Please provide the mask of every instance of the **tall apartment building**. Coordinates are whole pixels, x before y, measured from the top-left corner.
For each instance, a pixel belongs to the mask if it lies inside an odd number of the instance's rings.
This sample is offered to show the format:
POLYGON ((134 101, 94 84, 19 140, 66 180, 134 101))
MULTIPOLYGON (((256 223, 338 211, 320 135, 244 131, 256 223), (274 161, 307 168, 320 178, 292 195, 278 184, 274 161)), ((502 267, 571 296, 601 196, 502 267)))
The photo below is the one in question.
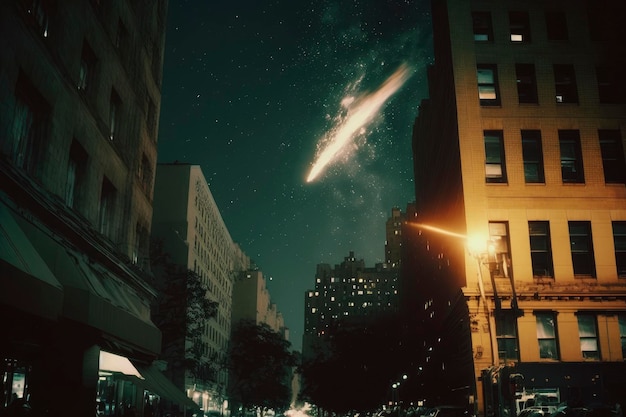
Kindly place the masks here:
POLYGON ((393 207, 391 211, 391 216, 387 219, 385 229, 386 233, 385 250, 385 263, 389 265, 390 267, 395 268, 400 266, 402 257, 402 229, 404 224, 416 216, 414 203, 409 203, 405 212, 403 213, 399 207, 393 207))
POLYGON ((525 1, 444 0, 432 2, 435 64, 429 73, 430 99, 421 103, 413 138, 418 219, 406 228, 405 254, 413 257, 403 278, 418 280, 415 302, 425 333, 431 335, 422 354, 426 396, 433 402, 448 394, 483 415, 515 414, 515 391, 522 389, 559 389, 561 400, 572 404, 613 403, 626 397, 626 202, 624 142, 626 135, 626 116, 624 72, 624 2, 578 0, 566 2, 525 1))
POLYGON ((285 325, 283 315, 278 309, 276 304, 272 302, 262 271, 258 270, 249 270, 241 272, 235 280, 232 299, 232 323, 234 324, 241 320, 250 320, 258 324, 265 323, 275 332, 279 333, 287 340, 289 340, 289 333, 288 329, 285 325))
MULTIPOLYGON (((154 238, 162 240, 166 251, 175 265, 197 273, 208 289, 208 298, 218 303, 217 315, 204 324, 205 329, 201 338, 203 357, 203 362, 216 361, 227 351, 231 330, 232 300, 235 277, 242 271, 250 268, 250 261, 232 239, 215 202, 200 166, 180 163, 164 164, 159 163, 157 167, 154 198, 154 210, 152 234, 154 238)), ((193 378, 189 371, 181 378, 172 375, 174 383, 186 390, 189 396, 200 405, 203 410, 224 410, 226 398, 227 370, 219 369, 216 381, 193 378)), ((195 340, 186 343, 197 343, 195 340)))
POLYGON ((2 383, 0 410, 14 399, 29 402, 35 411, 47 410, 53 415, 93 415, 97 400, 111 414, 118 403, 142 409, 144 388, 116 379, 114 373, 101 373, 101 357, 106 354, 149 367, 160 351, 161 333, 150 320, 150 303, 155 295, 144 266, 148 251, 148 236, 151 225, 153 187, 167 0, 157 0, 135 3, 120 1, 97 2, 5 1, 0 4, 0 312, 3 321, 0 348, 2 383))
POLYGON ((323 338, 342 320, 362 320, 382 314, 396 312, 398 308, 398 270, 389 267, 384 263, 378 264, 374 267, 366 267, 363 259, 355 259, 354 252, 350 252, 341 264, 332 267, 328 264, 317 264, 314 289, 305 292, 305 325, 303 337, 303 358, 309 358, 319 338, 323 338))

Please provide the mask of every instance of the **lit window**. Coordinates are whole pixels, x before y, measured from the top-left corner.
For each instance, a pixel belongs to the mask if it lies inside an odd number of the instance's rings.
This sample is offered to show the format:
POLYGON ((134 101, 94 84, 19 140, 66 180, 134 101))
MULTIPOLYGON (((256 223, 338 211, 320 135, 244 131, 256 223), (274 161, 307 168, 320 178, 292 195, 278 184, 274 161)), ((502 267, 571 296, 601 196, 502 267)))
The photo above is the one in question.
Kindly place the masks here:
POLYGON ((530 42, 531 38, 530 33, 530 28, 529 17, 528 12, 520 11, 513 11, 509 12, 510 34, 510 40, 513 42, 530 42))
POLYGON ((539 313, 536 313, 537 336, 540 356, 541 359, 553 359, 558 360, 559 356, 557 344, 557 330, 556 315, 551 312, 543 312, 539 313))
POLYGON ((485 174, 486 182, 493 183, 503 183, 507 182, 505 159, 504 150, 503 135, 502 131, 484 131, 485 161, 485 174))
POLYGON ((492 272, 495 276, 504 277, 511 277, 511 255, 509 249, 510 245, 508 231, 508 222, 489 222, 489 240, 494 243, 495 268, 492 272))
POLYGON ((317 309, 315 308, 311 308, 311 312, 314 313, 316 313, 317 309))
POLYGON ((487 64, 479 64, 477 67, 477 77, 478 89, 480 104, 483 106, 487 106, 500 105, 499 93, 497 75, 497 69, 495 65, 487 64))
POLYGON ((584 359, 599 360, 600 358, 597 335, 597 329, 596 316, 589 314, 578 314, 578 323, 581 352, 584 359))
POLYGON ((493 40, 492 22, 490 12, 472 12, 473 26, 474 40, 478 42, 484 42, 493 40))
POLYGON ((522 148, 524 167, 524 175, 526 183, 545 183, 543 164, 543 158, 541 138, 541 132, 538 130, 521 130, 522 144, 522 148))

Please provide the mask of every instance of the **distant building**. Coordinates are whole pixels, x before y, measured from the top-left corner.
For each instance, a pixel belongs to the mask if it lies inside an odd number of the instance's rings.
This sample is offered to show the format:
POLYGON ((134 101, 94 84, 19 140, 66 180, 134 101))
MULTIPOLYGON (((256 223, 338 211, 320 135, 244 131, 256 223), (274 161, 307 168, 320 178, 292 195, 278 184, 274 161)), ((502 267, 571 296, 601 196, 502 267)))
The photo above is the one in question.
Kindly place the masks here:
POLYGON ((242 320, 249 320, 259 324, 265 323, 274 331, 280 334, 287 340, 289 340, 289 332, 285 325, 282 313, 278 309, 275 303, 271 302, 271 296, 266 286, 266 281, 261 270, 248 270, 240 273, 236 279, 234 285, 232 300, 232 321, 233 325, 242 320))
POLYGON ((399 207, 393 207, 391 213, 391 217, 389 217, 386 223, 385 259, 385 263, 392 268, 397 268, 401 265, 402 243, 402 227, 405 222, 412 220, 416 215, 414 202, 407 205, 406 212, 403 213, 399 207))
POLYGON ((55 415, 93 415, 96 404, 106 413, 121 412, 119 404, 142 411, 144 389, 154 381, 146 375, 144 379, 120 378, 119 361, 148 369, 161 350, 161 333, 150 320, 150 304, 155 296, 146 267, 152 215, 152 198, 161 89, 161 79, 167 0, 154 0, 137 3, 117 0, 104 2, 8 1, 0 2, 0 236, 0 310, 3 324, 0 346, 1 411, 15 397, 29 402, 37 414, 46 410, 55 415), (102 372, 103 356, 119 359, 102 372))
MULTIPOLYGON (((218 362, 227 351, 231 329, 232 300, 235 277, 242 271, 249 268, 251 262, 232 239, 215 202, 200 166, 180 163, 171 164, 158 164, 154 197, 153 238, 162 240, 166 251, 174 264, 198 274, 204 284, 208 287, 210 299, 219 303, 217 316, 207 322, 201 341, 204 361, 218 362)), ((222 369, 218 373, 216 381, 202 380, 194 377, 189 373, 183 376, 172 376, 174 382, 185 389, 193 400, 200 404, 203 410, 224 410, 226 398, 227 371, 222 369)))
POLYGON ((626 397, 626 185, 626 168, 623 142, 626 135, 626 94, 624 78, 625 2, 572 0, 565 3, 531 0, 519 3, 472 0, 432 1, 435 65, 429 72, 430 99, 423 101, 415 124, 413 141, 418 224, 405 226, 403 249, 411 261, 403 262, 404 278, 418 282, 413 307, 428 338, 422 357, 424 394, 431 403, 442 401, 464 404, 481 415, 515 415, 515 390, 557 388, 562 400, 571 404, 614 403, 626 397))
POLYGON ((312 354, 312 350, 319 338, 323 338, 331 332, 334 326, 339 325, 342 320, 367 320, 382 314, 397 312, 399 299, 398 290, 398 270, 388 267, 385 263, 378 264, 373 268, 367 268, 363 259, 357 260, 351 251, 349 256, 345 257, 343 262, 333 268, 328 264, 318 264, 315 279, 315 285, 313 290, 308 290, 305 294, 305 325, 303 339, 303 358, 307 359, 312 354))

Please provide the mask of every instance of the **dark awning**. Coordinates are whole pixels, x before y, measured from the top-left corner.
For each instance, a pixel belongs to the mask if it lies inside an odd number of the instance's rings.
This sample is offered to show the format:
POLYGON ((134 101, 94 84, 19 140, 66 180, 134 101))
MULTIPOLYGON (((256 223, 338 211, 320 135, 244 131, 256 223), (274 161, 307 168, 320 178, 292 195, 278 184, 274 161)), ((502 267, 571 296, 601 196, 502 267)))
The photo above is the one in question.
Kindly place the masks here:
POLYGON ((54 320, 61 314, 63 301, 63 287, 54 275, 15 220, 10 211, 4 204, 0 203, 0 304, 7 305, 44 318, 54 320))
POLYGON ((154 365, 144 365, 136 363, 133 363, 136 368, 144 379, 138 379, 137 383, 144 387, 143 388, 184 407, 196 410, 200 408, 197 404, 187 397, 183 391, 177 387, 154 365))

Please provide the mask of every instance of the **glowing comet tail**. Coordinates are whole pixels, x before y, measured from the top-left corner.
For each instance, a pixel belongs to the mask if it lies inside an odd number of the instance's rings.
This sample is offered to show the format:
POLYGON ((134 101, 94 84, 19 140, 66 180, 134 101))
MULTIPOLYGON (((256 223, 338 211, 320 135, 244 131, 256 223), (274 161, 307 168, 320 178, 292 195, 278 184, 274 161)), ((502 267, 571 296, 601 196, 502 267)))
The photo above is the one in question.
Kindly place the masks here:
POLYGON ((382 106, 411 76, 410 69, 406 64, 402 64, 376 91, 353 101, 344 120, 330 132, 334 132, 328 141, 327 145, 319 155, 314 163, 312 168, 305 182, 310 182, 314 180, 331 161, 338 155, 340 151, 354 139, 364 126, 371 122, 382 106))

